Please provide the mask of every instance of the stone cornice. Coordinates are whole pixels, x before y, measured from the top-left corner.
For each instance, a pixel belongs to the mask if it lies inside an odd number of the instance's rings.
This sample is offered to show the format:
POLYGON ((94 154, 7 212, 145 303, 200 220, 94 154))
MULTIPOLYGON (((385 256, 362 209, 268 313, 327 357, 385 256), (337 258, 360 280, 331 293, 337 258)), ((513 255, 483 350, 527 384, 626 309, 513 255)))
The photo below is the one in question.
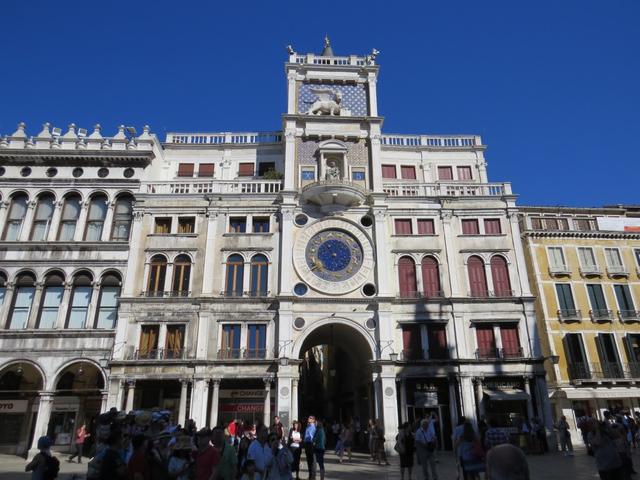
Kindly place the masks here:
POLYGON ((577 238, 600 239, 627 239, 640 240, 640 232, 636 232, 592 231, 548 231, 544 230, 536 231, 528 230, 522 233, 522 237, 543 238, 577 238))
MULTIPOLYGON (((9 160, 14 164, 20 165, 25 164, 32 164, 36 161, 49 164, 55 164, 59 165, 61 160, 66 160, 70 159, 81 160, 86 164, 106 165, 110 162, 126 162, 126 166, 147 166, 156 155, 151 151, 109 150, 45 150, 34 149, 28 150, 0 149, 0 161, 9 160)), ((78 164, 74 161, 73 165, 78 164)))

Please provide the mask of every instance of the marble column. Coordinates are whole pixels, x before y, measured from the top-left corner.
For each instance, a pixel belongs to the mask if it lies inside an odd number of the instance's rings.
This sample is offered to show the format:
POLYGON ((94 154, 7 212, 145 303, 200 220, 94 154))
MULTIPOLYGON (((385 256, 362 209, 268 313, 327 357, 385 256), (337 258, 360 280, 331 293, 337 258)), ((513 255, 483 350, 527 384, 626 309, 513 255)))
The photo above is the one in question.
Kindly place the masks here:
POLYGON ((86 228, 86 224, 88 212, 89 202, 85 201, 81 203, 81 208, 76 225, 76 229, 74 233, 73 241, 83 241, 84 233, 86 228))
POLYGON ((535 416, 533 406, 531 392, 531 387, 530 383, 532 378, 524 377, 524 388, 525 392, 528 396, 526 402, 527 414, 529 422, 535 416))
POLYGON ((36 201, 30 201, 27 205, 27 210, 24 218, 22 224, 18 239, 22 242, 28 241, 31 231, 37 203, 36 201))
POLYGON ((36 329, 40 310, 41 299, 44 287, 43 282, 37 282, 35 288, 34 295, 31 304, 31 308, 29 314, 27 325, 25 325, 25 328, 32 329, 36 329))
POLYGON ((486 415, 485 414, 484 403, 483 399, 484 395, 483 386, 483 377, 476 377, 475 382, 475 387, 476 401, 478 409, 479 419, 486 415))
POLYGON ((458 421, 458 412, 457 407, 458 403, 457 398, 457 384, 456 380, 454 376, 450 376, 448 379, 449 397, 449 408, 450 412, 451 424, 453 426, 457 425, 458 421))
POLYGON ((126 405, 125 410, 128 412, 132 411, 134 408, 135 382, 135 380, 131 380, 127 381, 127 392, 126 405))
POLYGON ((292 378, 291 383, 291 417, 289 421, 298 420, 298 390, 299 378, 292 378))
POLYGON ((188 384, 189 383, 187 379, 180 380, 181 384, 181 389, 179 405, 178 416, 177 423, 183 426, 185 425, 186 421, 187 394, 188 384))
POLYGON ((271 404, 271 386, 272 378, 265 378, 264 381, 265 388, 264 409, 264 413, 263 420, 264 424, 268 427, 271 423, 271 408, 270 410, 271 404))
POLYGON ((101 233, 101 241, 109 241, 111 237, 112 228, 114 215, 115 202, 108 202, 107 210, 103 226, 103 229, 101 233))
POLYGON ((212 393, 212 397, 210 417, 210 425, 212 428, 218 426, 219 401, 219 395, 220 385, 221 379, 215 377, 212 381, 212 387, 211 389, 212 393))
POLYGON ((59 201, 54 203, 54 209, 50 224, 49 229, 47 236, 47 240, 51 242, 57 240, 58 233, 64 201, 59 201))
POLYGON ((471 377, 460 377, 462 395, 462 399, 463 413, 468 420, 475 424, 477 421, 476 405, 475 398, 475 393, 471 377))
POLYGON ((104 413, 108 411, 108 402, 109 394, 108 390, 105 390, 101 392, 101 406, 100 413, 104 413))
POLYGON ((37 454, 37 443, 39 438, 47 434, 47 432, 51 414, 53 401, 53 394, 50 392, 40 392, 40 398, 35 425, 33 440, 30 450, 37 454))
POLYGON ((400 415, 401 423, 404 423, 408 421, 407 403, 406 386, 406 378, 396 378, 396 382, 400 384, 399 390, 400 394, 400 415))

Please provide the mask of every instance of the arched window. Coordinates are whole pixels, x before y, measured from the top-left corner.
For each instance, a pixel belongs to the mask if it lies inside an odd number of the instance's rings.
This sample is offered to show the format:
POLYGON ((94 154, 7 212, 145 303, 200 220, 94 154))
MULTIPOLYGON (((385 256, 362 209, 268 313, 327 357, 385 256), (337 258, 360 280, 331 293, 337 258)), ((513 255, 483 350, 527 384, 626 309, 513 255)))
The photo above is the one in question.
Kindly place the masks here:
POLYGON ((87 241, 100 241, 103 229, 107 211, 107 196, 98 193, 91 198, 89 208, 87 219, 84 239, 87 241))
POLYGON ((33 299, 35 291, 35 277, 30 273, 22 273, 17 278, 15 284, 16 289, 13 298, 13 303, 9 315, 9 329, 23 329, 27 327, 29 317, 32 306, 33 299))
POLYGON ((406 298, 411 297, 415 297, 417 290, 417 283, 415 263, 411 257, 404 256, 399 259, 398 264, 399 285, 400 289, 400 296, 406 298))
POLYGON ((477 256, 470 256, 467 262, 467 266, 469 279, 470 291, 471 296, 478 297, 484 297, 488 296, 488 291, 486 275, 483 260, 477 256))
POLYGON ((493 282, 493 287, 495 295, 499 297, 511 296, 511 288, 508 267, 506 260, 501 256, 497 255, 492 258, 490 263, 493 282))
POLYGON ((130 230, 132 219, 133 198, 128 195, 122 195, 116 200, 114 212, 113 223, 111 234, 111 240, 116 241, 129 241, 130 230))
POLYGON ((71 298, 67 319, 67 328, 74 329, 81 329, 86 327, 87 316, 91 299, 93 287, 92 286, 92 277, 87 273, 79 273, 74 277, 71 298))
POLYGON ((74 238, 78 219, 80 214, 81 206, 81 197, 75 193, 65 196, 58 233, 58 241, 72 241, 74 238))
POLYGON ((6 287, 7 279, 5 274, 1 272, 0 273, 0 306, 4 304, 4 302, 6 294, 6 287))
POLYGON ((54 198, 52 194, 42 194, 38 199, 32 227, 30 239, 34 241, 43 241, 47 239, 54 208, 54 198))
POLYGON ((22 229, 24 219, 27 213, 28 197, 25 193, 20 193, 13 196, 10 203, 3 239, 9 241, 14 241, 18 240, 22 229))
POLYGON ((147 289, 147 295, 152 296, 163 296, 167 265, 167 259, 162 255, 156 255, 151 259, 147 289))
POLYGON ((56 328, 59 310, 62 300, 64 292, 64 276, 58 272, 47 274, 44 283, 44 289, 42 297, 38 321, 38 328, 43 329, 49 329, 56 328))
POLYGON ((231 254, 227 260, 227 270, 225 288, 225 294, 228 296, 242 296, 243 292, 244 258, 238 254, 231 254))
POLYGON ((423 284, 423 293, 425 298, 433 298, 442 296, 441 291, 440 281, 439 266, 437 261, 434 257, 428 256, 423 258, 421 265, 423 284))
POLYGON ((250 294, 252 296, 267 296, 268 274, 268 260, 266 256, 261 254, 257 254, 252 257, 251 262, 250 294))
POLYGON ((117 304, 121 291, 121 279, 116 273, 108 273, 102 277, 100 287, 100 292, 97 309, 96 318, 96 328, 103 329, 110 329, 115 328, 117 317, 117 304))
POLYGON ((173 277, 172 284, 172 294, 179 296, 188 296, 190 283, 191 259, 186 255, 178 255, 174 261, 173 277))

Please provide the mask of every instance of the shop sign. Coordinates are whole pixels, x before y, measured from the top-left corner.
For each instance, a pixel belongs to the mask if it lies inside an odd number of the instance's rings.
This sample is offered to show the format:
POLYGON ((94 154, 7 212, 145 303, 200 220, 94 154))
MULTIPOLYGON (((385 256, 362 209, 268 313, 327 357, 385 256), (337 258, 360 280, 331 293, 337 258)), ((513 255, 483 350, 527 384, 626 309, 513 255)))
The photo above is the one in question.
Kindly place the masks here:
POLYGON ((431 407, 438 406, 438 396, 437 391, 423 391, 419 392, 415 391, 414 394, 414 406, 420 408, 431 407))
POLYGON ((227 398, 232 399, 265 399, 265 389, 227 389, 225 390, 219 390, 219 398, 223 399, 227 398))
POLYGON ((28 400, 0 400, 0 413, 25 413, 27 410, 28 400))
POLYGON ((244 403, 237 404, 226 404, 220 405, 219 411, 223 412, 244 413, 262 413, 264 410, 264 404, 244 403))

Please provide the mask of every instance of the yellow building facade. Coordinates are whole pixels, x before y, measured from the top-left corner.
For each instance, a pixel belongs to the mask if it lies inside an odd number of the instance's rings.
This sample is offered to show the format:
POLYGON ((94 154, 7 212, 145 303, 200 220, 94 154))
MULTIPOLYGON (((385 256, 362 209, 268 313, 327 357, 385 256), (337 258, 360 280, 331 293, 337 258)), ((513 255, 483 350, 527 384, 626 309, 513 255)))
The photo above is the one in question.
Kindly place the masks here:
POLYGON ((536 297, 537 327, 546 367, 549 392, 555 420, 564 414, 572 427, 572 434, 576 440, 581 437, 576 427, 577 419, 584 414, 602 419, 605 410, 640 410, 640 207, 591 208, 521 207, 520 222, 529 278, 536 297))

